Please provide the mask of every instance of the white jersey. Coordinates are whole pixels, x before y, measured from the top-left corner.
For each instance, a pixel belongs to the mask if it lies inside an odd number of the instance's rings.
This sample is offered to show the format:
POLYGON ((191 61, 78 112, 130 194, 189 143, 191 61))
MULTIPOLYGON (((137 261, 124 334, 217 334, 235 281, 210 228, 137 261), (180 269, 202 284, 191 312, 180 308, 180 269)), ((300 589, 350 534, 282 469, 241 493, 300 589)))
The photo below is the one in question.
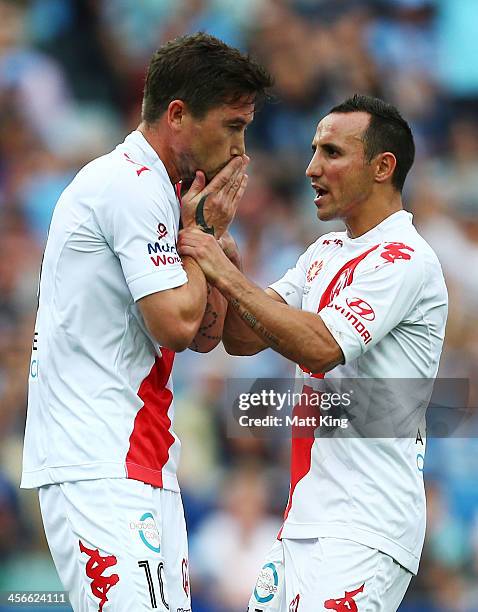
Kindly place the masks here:
MULTIPOLYGON (((300 257, 296 266, 271 287, 291 306, 319 314, 343 351, 345 362, 326 374, 324 378, 431 379, 436 376, 444 337, 447 309, 447 293, 440 265, 434 252, 414 228, 411 215, 403 210, 391 215, 373 229, 353 240, 344 232, 331 233, 321 237, 300 257)), ((412 572, 417 573, 425 532, 425 498, 422 472, 425 447, 425 430, 421 427, 416 437, 362 438, 293 438, 290 495, 281 536, 287 538, 335 537, 353 540, 387 553, 412 572)), ((312 382, 312 375, 299 370, 301 376, 312 382)))
POLYGON ((30 367, 28 411, 25 436, 22 486, 27 488, 68 481, 125 477, 173 490, 178 490, 176 473, 180 444, 173 431, 173 391, 170 377, 175 353, 159 346, 149 333, 135 301, 149 294, 180 286, 188 281, 176 251, 180 210, 175 191, 163 163, 139 131, 134 131, 112 152, 93 161, 83 168, 62 194, 54 211, 43 261, 39 293, 39 305, 30 367))

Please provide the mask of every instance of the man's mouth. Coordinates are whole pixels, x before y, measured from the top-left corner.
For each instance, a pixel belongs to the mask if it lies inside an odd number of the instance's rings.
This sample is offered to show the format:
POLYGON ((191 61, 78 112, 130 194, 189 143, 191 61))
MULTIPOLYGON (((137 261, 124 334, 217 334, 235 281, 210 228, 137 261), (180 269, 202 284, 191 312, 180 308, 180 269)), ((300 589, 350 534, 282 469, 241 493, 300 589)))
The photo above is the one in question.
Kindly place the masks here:
POLYGON ((317 185, 312 185, 313 188, 316 193, 316 197, 313 201, 317 204, 329 193, 328 190, 321 186, 317 185))

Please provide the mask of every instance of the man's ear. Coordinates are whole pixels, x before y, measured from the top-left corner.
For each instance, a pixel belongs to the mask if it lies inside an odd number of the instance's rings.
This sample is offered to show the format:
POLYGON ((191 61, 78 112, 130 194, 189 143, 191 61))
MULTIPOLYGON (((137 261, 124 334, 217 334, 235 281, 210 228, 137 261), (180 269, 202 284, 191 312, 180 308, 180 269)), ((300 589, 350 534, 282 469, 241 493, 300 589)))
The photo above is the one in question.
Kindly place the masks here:
POLYGON ((186 106, 184 101, 176 99, 170 102, 168 106, 167 113, 167 118, 169 127, 174 130, 179 130, 182 128, 186 111, 186 106))
POLYGON ((375 167, 375 178, 376 182, 382 183, 390 180, 395 170, 397 163, 396 157, 393 153, 389 152, 386 152, 378 154, 374 161, 375 167))

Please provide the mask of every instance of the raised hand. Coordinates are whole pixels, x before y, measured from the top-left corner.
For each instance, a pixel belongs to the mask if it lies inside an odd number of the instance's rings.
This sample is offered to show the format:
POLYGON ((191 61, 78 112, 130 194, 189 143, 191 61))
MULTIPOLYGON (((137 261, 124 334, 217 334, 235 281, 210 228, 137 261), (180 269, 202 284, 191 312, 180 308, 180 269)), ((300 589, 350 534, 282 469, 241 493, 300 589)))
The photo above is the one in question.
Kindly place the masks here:
POLYGON ((186 194, 182 198, 181 216, 183 228, 197 228, 218 238, 224 234, 234 217, 238 204, 242 197, 247 185, 248 178, 246 171, 249 160, 247 155, 233 157, 224 168, 206 186, 206 178, 203 172, 198 169, 194 180, 186 194))
POLYGON ((194 258, 203 271, 208 281, 214 284, 217 279, 228 268, 234 269, 231 262, 223 251, 219 242, 213 236, 196 229, 184 229, 179 232, 177 247, 179 254, 183 256, 187 255, 194 258))

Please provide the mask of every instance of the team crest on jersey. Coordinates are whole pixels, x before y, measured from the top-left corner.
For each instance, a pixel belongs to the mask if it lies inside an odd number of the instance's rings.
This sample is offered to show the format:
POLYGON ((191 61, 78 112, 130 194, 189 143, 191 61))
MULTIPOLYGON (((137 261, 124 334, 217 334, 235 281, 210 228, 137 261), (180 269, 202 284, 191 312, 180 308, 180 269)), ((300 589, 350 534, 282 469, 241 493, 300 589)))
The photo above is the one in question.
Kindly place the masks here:
POLYGON ((323 267, 323 261, 321 260, 317 260, 312 263, 307 272, 307 277, 306 275, 307 282, 311 283, 317 276, 322 269, 323 267))
POLYGON ((254 591, 254 595, 257 601, 262 604, 270 602, 278 590, 279 576, 275 564, 271 562, 264 565, 262 568, 256 583, 256 586, 254 591))
POLYGON ((110 567, 117 564, 117 558, 113 555, 108 555, 102 556, 97 549, 89 549, 79 540, 80 551, 88 555, 89 559, 86 564, 85 572, 87 576, 91 581, 90 587, 94 597, 99 598, 99 603, 98 612, 102 612, 105 604, 108 600, 107 594, 112 587, 118 583, 119 577, 116 573, 109 576, 104 576, 103 572, 110 567))
POLYGON ((362 586, 355 590, 350 592, 345 591, 345 596, 342 598, 334 598, 324 601, 324 605, 325 609, 330 610, 334 610, 337 612, 358 612, 358 608, 356 603, 354 599, 357 595, 363 592, 365 587, 365 583, 362 586))

